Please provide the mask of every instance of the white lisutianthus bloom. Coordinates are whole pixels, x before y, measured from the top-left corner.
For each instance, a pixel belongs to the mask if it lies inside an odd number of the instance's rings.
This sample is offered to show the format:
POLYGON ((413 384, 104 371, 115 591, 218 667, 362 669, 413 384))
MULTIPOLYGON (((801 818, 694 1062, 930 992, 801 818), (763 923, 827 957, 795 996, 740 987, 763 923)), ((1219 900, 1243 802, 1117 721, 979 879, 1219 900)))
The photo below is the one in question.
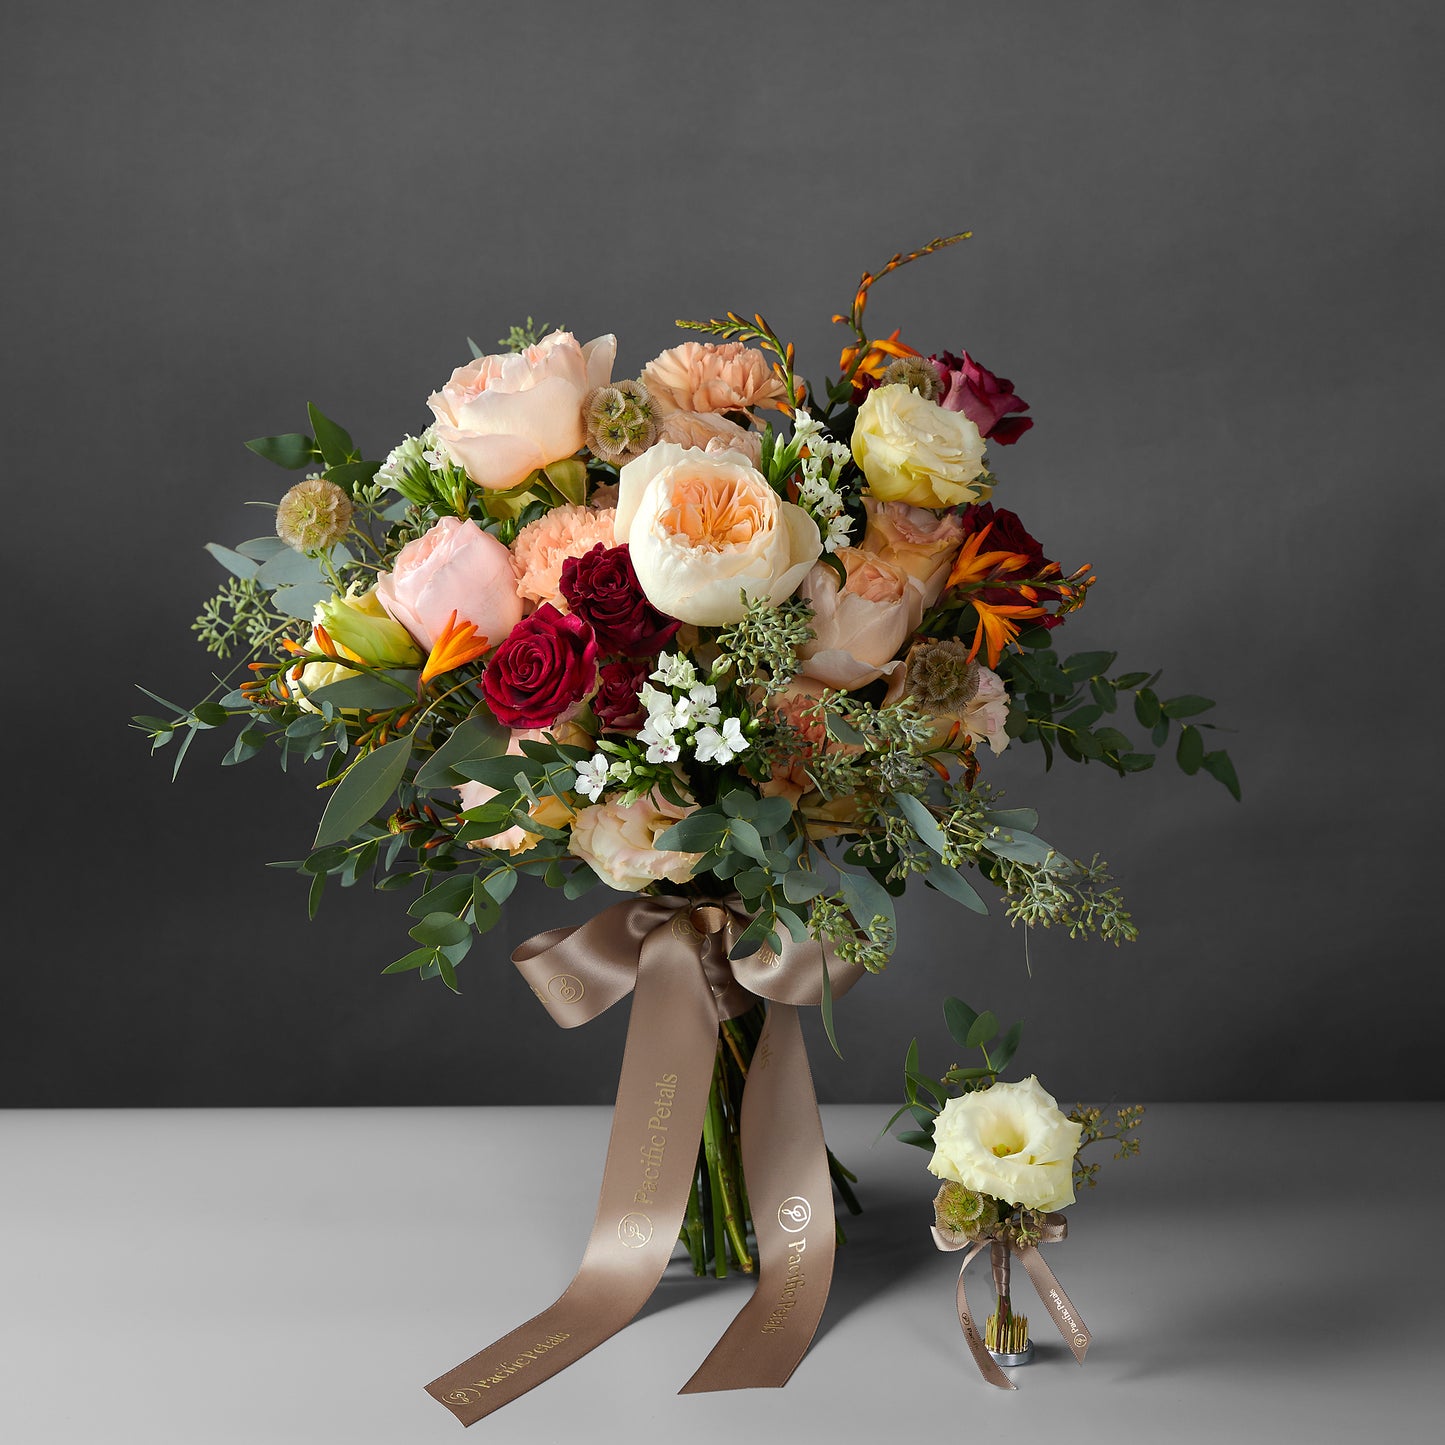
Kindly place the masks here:
POLYGON ((603 753, 596 753, 592 759, 579 763, 576 768, 577 782, 577 790, 591 802, 597 802, 605 788, 610 765, 609 760, 603 753))
POLYGON ((723 724, 721 730, 711 725, 701 727, 696 734, 694 741, 697 760, 701 762, 729 763, 741 752, 747 749, 749 745, 742 733, 739 719, 729 717, 723 724))
POLYGON ((1040 1210, 1056 1210, 1074 1202, 1072 1168, 1083 1125, 1066 1117, 1033 1075, 1018 1083, 995 1083, 986 1089, 948 1099, 934 1125, 934 1155, 928 1167, 935 1175, 1012 1204, 1040 1210))

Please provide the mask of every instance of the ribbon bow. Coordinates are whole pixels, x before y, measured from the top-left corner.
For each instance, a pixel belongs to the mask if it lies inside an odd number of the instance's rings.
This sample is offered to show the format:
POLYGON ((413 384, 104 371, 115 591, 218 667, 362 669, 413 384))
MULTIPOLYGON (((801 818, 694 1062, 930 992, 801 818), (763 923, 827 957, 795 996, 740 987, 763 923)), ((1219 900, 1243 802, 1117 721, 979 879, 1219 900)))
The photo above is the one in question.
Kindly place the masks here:
POLYGON ((640 1310, 662 1277, 685 1216, 713 1071, 719 1021, 742 1014, 760 998, 771 1002, 743 1093, 740 1148, 757 1235, 759 1267, 755 1291, 681 1393, 784 1385, 805 1353, 821 1318, 834 1267, 835 1225, 826 1150, 796 1008, 821 1002, 825 967, 834 997, 849 989, 863 972, 815 941, 797 945, 785 937, 781 955, 765 946, 745 960, 729 961, 730 942, 749 920, 732 902, 700 905, 679 897, 643 897, 615 905, 582 926, 541 933, 517 948, 511 959, 559 1026, 579 1027, 631 992, 633 1001, 597 1212, 579 1270, 563 1295, 546 1310, 425 1387, 465 1425, 474 1423, 559 1372, 624 1327, 640 1310))
MULTIPOLYGON (((1034 1244, 1015 1246, 1003 1240, 970 1240, 933 1227, 932 1231, 936 1247, 945 1252, 967 1249, 960 1268, 957 1290, 957 1310, 963 1333, 977 1366, 987 1382, 1009 1391, 1017 1388, 995 1361, 979 1335, 970 1312, 965 1287, 967 1268, 990 1245, 995 1289, 1000 1298, 1009 1292, 1010 1254, 1018 1256, 1046 1309, 1078 1362, 1082 1365, 1092 1336, 1034 1244)), ((1067 1237, 1067 1219, 1059 1212, 1046 1215, 1038 1243, 1056 1243, 1067 1237)))

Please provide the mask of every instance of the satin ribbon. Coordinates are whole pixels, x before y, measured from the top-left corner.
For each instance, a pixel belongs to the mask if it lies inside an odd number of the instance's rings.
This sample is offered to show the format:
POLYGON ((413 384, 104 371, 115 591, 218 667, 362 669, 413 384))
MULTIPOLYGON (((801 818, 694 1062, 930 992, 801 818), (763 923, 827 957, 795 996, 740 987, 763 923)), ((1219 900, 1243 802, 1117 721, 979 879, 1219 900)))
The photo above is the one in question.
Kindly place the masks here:
MULTIPOLYGON (((1017 1388, 990 1354, 972 1319, 966 1293, 966 1274, 970 1265, 991 1245, 995 1289, 1002 1295, 1008 1287, 1004 1280, 1004 1264, 1011 1254, 1018 1256, 1047 1311, 1078 1362, 1082 1365, 1092 1336, 1034 1244, 1017 1247, 1001 1241, 956 1239, 934 1226, 932 1233, 938 1249, 947 1252, 967 1249, 960 1268, 957 1289, 957 1310, 964 1337, 984 1379, 997 1387, 1010 1390, 1017 1388)), ((1057 1242, 1067 1237, 1067 1221, 1061 1213, 1048 1213, 1040 1235, 1040 1243, 1057 1242)))
POLYGON ((835 1239, 831 1177, 797 1009, 821 1002, 825 966, 834 997, 846 992, 863 972, 815 942, 795 944, 785 936, 781 955, 766 946, 744 960, 728 960, 732 940, 750 921, 737 907, 650 896, 619 903, 580 927, 539 934, 516 949, 512 960, 559 1026, 583 1025, 631 992, 633 1002, 597 1212, 580 1267, 564 1294, 546 1310, 425 1387, 465 1425, 473 1424, 565 1368, 627 1325, 654 1291, 674 1250, 692 1185, 718 1040, 718 1025, 765 999, 771 1003, 746 1079, 741 1111, 741 1153, 758 1243, 759 1273, 754 1292, 682 1393, 784 1385, 816 1333, 831 1280, 835 1239))

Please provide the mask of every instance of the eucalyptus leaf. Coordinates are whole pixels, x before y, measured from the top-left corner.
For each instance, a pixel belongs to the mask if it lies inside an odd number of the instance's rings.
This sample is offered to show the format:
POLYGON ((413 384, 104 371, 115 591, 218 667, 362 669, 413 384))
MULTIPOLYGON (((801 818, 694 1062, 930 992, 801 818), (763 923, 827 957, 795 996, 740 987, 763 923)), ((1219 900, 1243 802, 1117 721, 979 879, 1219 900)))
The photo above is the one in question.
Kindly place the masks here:
POLYGON ((922 800, 910 794, 898 793, 893 795, 893 799, 902 814, 912 826, 922 842, 933 851, 942 857, 946 844, 946 839, 936 820, 922 800))
POLYGON ((340 679, 308 693, 308 700, 317 705, 329 703, 338 708, 374 711, 388 711, 409 707, 415 703, 418 674, 416 669, 387 670, 384 676, 360 673, 340 679))
POLYGON ((255 454, 285 469, 298 470, 319 459, 319 454, 315 448, 311 437, 297 433, 291 433, 252 439, 244 445, 255 454))
POLYGON ((459 944, 469 936, 469 927, 459 918, 448 912, 429 912, 410 932, 410 936, 420 944, 440 948, 444 946, 459 944))
POLYGON ((205 548, 221 565, 238 578, 246 579, 255 577, 260 568, 260 563, 238 552, 215 543, 206 543, 205 548))
MULTIPOLYGON (((967 1041, 969 1032, 980 1015, 960 998, 950 996, 944 999, 943 1008, 945 1023, 952 1038, 961 1047, 971 1047, 967 1041)), ((913 1066, 916 1071, 916 1061, 913 1066)))
POLYGON ((478 708, 452 729, 451 733, 441 746, 423 762, 416 775, 415 786, 424 791, 456 786, 467 778, 453 771, 456 764, 500 757, 505 753, 510 733, 495 720, 488 711, 478 708))
POLYGON ((968 1031, 963 1044, 968 1048, 977 1048, 985 1046, 996 1036, 998 1029, 998 1019, 992 1011, 983 1011, 974 1021, 968 1031))
POLYGON ((1202 767, 1226 787, 1236 800, 1241 800, 1242 795, 1238 777, 1228 753, 1222 749, 1204 754, 1202 761, 1202 767))
POLYGON ((977 913, 988 914, 987 904, 968 880, 961 872, 940 862, 925 875, 926 883, 977 913))
POLYGON ((377 813, 392 796, 403 777, 411 756, 412 738, 407 736, 394 740, 363 756, 352 765, 333 790, 316 835, 315 847, 343 841, 377 813))
POLYGON ((1202 735, 1196 727, 1186 724, 1181 729, 1176 751, 1176 760, 1179 766, 1186 774, 1193 775, 1199 771, 1203 763, 1205 750, 1202 735))
POLYGON ((307 408, 315 436, 315 443, 328 467, 334 467, 354 460, 356 455, 353 441, 346 430, 326 416, 313 404, 309 403, 307 408))

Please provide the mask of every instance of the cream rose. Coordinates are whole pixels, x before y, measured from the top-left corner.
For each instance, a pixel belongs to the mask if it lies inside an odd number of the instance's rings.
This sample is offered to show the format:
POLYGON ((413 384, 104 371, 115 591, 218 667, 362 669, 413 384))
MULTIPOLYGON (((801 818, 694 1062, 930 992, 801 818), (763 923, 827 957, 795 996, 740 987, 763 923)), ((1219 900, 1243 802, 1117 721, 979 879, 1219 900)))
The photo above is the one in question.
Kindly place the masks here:
POLYGON ((949 412, 900 383, 871 390, 859 409, 852 436, 853 456, 866 477, 871 494, 880 499, 940 509, 987 498, 992 486, 978 481, 984 470, 984 442, 976 425, 961 413, 949 412))
POLYGON ((858 689, 895 670, 894 657, 922 617, 922 596, 902 568, 883 556, 844 547, 835 554, 847 572, 846 584, 840 587, 835 570, 820 561, 809 571, 798 592, 812 608, 814 638, 800 649, 801 673, 830 687, 845 690, 858 689))
POLYGON ((800 507, 782 500, 744 455, 733 451, 705 452, 660 442, 622 468, 614 529, 617 544, 626 543, 640 584, 650 603, 670 616, 698 626, 723 626, 740 620, 745 610, 744 598, 779 603, 789 598, 823 550, 817 525, 800 507))
POLYGON ((639 892, 661 879, 681 884, 689 881, 703 854, 657 849, 655 839, 696 808, 675 806, 655 791, 627 806, 616 803, 598 803, 581 809, 573 823, 569 846, 571 853, 589 864, 604 884, 621 892, 639 892))
POLYGON ((1083 1125, 1067 1118, 1033 1075, 1018 1083, 996 1083, 987 1089, 948 1099, 934 1126, 934 1153, 928 1169, 937 1176, 1012 1204, 1035 1210, 1055 1210, 1074 1202, 1072 1167, 1083 1125))
POLYGON ((446 385, 427 399, 436 420, 436 435, 442 447, 479 487, 501 491, 518 485, 535 470, 573 455, 585 443, 582 400, 595 387, 609 383, 617 339, 609 334, 581 346, 569 332, 553 332, 522 352, 485 355, 454 371, 446 385))
POLYGON ((392 571, 378 577, 375 592, 383 608, 425 649, 430 650, 455 610, 458 620, 469 622, 496 648, 522 617, 523 607, 508 548, 472 521, 449 516, 439 520, 427 533, 404 546, 394 559, 392 571))
POLYGON ((958 514, 938 512, 896 501, 883 501, 871 496, 863 498, 867 521, 861 549, 887 559, 904 569, 921 593, 924 608, 932 607, 944 589, 954 560, 964 540, 964 526, 958 514))

